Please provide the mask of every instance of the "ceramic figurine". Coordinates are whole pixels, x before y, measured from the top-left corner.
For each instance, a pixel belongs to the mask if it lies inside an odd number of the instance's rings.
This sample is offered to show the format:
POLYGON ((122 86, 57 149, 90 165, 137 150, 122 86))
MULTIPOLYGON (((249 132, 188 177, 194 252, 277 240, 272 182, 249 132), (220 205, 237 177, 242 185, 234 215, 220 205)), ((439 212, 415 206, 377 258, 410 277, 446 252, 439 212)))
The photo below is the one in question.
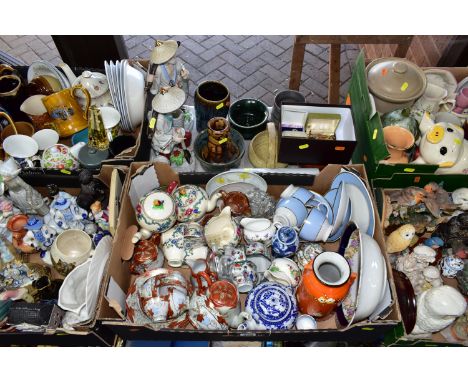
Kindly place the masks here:
POLYGON ((468 173, 468 142, 464 137, 464 130, 459 126, 454 125, 450 123, 442 122, 435 124, 429 119, 422 117, 427 123, 421 123, 420 128, 422 133, 422 137, 419 146, 420 156, 411 163, 418 164, 430 164, 440 166, 435 174, 461 174, 468 173))
POLYGON ((463 260, 458 257, 453 255, 448 255, 443 258, 440 264, 440 267, 442 271, 442 275, 445 277, 450 278, 455 278, 458 272, 464 269, 464 260, 463 260))
POLYGON ((76 199, 77 204, 82 208, 89 211, 92 204, 96 201, 102 202, 101 203, 102 208, 106 208, 108 203, 108 188, 99 179, 95 179, 91 171, 87 169, 80 170, 79 179, 81 186, 80 193, 76 199))
POLYGON ((167 192, 171 195, 175 202, 176 213, 178 222, 184 222, 182 223, 200 220, 206 213, 214 210, 216 206, 216 203, 221 196, 220 192, 215 194, 209 199, 205 190, 199 186, 193 185, 184 185, 178 186, 178 182, 172 182, 168 187, 167 192))
POLYGON ((87 211, 83 209, 76 204, 76 199, 66 192, 60 191, 58 195, 55 197, 50 206, 50 212, 44 219, 46 224, 53 228, 59 233, 69 229, 73 229, 84 230, 86 219, 88 215, 87 211))
POLYGON ((44 224, 44 221, 41 217, 31 216, 24 227, 27 231, 26 235, 24 236, 23 240, 26 244, 31 246, 38 250, 44 251, 51 247, 57 234, 57 233, 53 228, 48 226, 44 224))
POLYGON ((423 292, 419 297, 417 303, 417 313, 416 324, 411 334, 427 334, 437 332, 445 328, 454 322, 456 318, 464 314, 467 307, 467 303, 465 299, 457 289, 447 285, 443 285, 423 292))
POLYGON ((409 247, 414 237, 415 233, 415 229, 413 225, 407 224, 400 227, 389 235, 386 241, 387 254, 401 252, 409 247))
POLYGON ((424 286, 423 285, 423 289, 427 290, 433 287, 438 287, 444 284, 440 275, 440 272, 437 267, 433 266, 427 266, 423 271, 423 276, 426 282, 424 286))
POLYGON ((463 270, 458 273, 456 277, 458 282, 459 287, 462 293, 466 296, 468 296, 468 260, 464 260, 464 266, 463 270))
POLYGON ((243 330, 249 329, 256 330, 283 330, 292 328, 298 315, 298 311, 297 302, 292 289, 284 286, 269 282, 264 282, 250 291, 245 302, 245 311, 251 315, 252 319, 247 321, 239 326, 238 329, 243 330))
POLYGON ((274 236, 276 231, 276 227, 270 220, 263 218, 243 218, 240 222, 240 224, 244 229, 243 233, 245 241, 248 243, 260 242, 266 244, 271 244, 271 241, 274 236))
POLYGON ((436 257, 436 251, 429 247, 422 245, 418 245, 413 250, 413 252, 398 257, 396 261, 395 268, 399 271, 403 272, 409 279, 414 289, 416 295, 420 294, 423 290, 426 281, 423 274, 424 269, 434 262, 436 257))
POLYGON ((109 231, 109 215, 108 210, 103 210, 100 201, 96 200, 90 207, 90 209, 89 218, 97 224, 100 229, 105 231, 109 231))
POLYGON ((309 263, 305 266, 302 278, 296 291, 296 296, 299 306, 300 312, 316 317, 324 317, 331 313, 347 295, 351 286, 358 275, 352 272, 346 259, 338 253, 330 252, 323 252, 317 256, 309 263), (324 263, 327 266, 323 267, 324 263))
POLYGON ((33 188, 19 177, 20 169, 13 158, 9 158, 7 161, 0 163, 0 176, 3 177, 3 181, 8 188, 9 197, 15 206, 19 208, 23 213, 44 216, 49 212, 49 208, 40 193, 33 188))
POLYGON ((176 55, 177 48, 181 44, 173 40, 163 41, 157 40, 152 55, 152 59, 156 59, 156 62, 159 62, 155 71, 154 77, 151 89, 151 94, 157 94, 161 88, 166 88, 176 86, 182 89, 187 95, 189 90, 188 86, 189 78, 189 73, 180 59, 176 55), (158 56, 164 60, 168 56, 167 61, 161 62, 155 57, 158 56))
POLYGON ((207 243, 210 248, 216 251, 222 252, 224 247, 228 245, 236 246, 240 242, 241 230, 236 223, 231 217, 231 211, 230 207, 225 207, 218 216, 211 218, 205 226, 205 238, 207 243))
POLYGON ((3 196, 0 196, 0 221, 2 218, 5 219, 13 215, 13 202, 7 198, 3 196))
POLYGON ((134 243, 141 239, 149 239, 154 232, 162 233, 170 229, 175 224, 177 217, 174 200, 171 195, 163 191, 157 190, 149 192, 140 199, 136 209, 136 217, 141 229, 133 236, 132 241, 134 243))
POLYGON ((451 249, 453 254, 463 259, 468 258, 468 248, 466 244, 468 239, 468 211, 465 211, 460 214, 451 218, 448 222, 438 225, 436 230, 434 232, 433 236, 439 236, 445 243, 445 247, 451 249))
POLYGON ((436 217, 439 218, 442 210, 452 212, 456 210, 458 206, 453 203, 449 193, 436 183, 432 182, 427 184, 424 188, 426 192, 424 202, 429 211, 436 217))
POLYGON ((223 207, 228 206, 231 208, 231 211, 234 216, 250 216, 251 214, 250 205, 249 201, 247 197, 244 193, 237 191, 226 192, 222 190, 220 192, 222 196, 223 207))
POLYGON ((7 223, 7 228, 12 234, 12 243, 14 247, 23 253, 32 253, 36 250, 33 246, 29 245, 23 241, 27 231, 26 232, 25 226, 28 220, 28 216, 21 214, 10 217, 7 223))
POLYGON ((454 190, 451 195, 453 203, 457 204, 461 210, 466 211, 468 210, 468 188, 460 188, 455 190, 454 190))

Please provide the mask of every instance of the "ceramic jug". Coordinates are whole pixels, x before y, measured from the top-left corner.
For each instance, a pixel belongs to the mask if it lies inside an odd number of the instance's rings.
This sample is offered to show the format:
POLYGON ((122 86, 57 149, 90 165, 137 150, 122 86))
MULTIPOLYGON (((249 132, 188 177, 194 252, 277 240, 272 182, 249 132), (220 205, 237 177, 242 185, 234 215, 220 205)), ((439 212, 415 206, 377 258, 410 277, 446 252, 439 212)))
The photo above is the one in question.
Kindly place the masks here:
POLYGON ((178 186, 177 182, 174 181, 169 184, 167 192, 171 194, 175 202, 177 219, 180 222, 187 222, 200 220, 205 214, 205 213, 213 211, 216 206, 216 202, 222 195, 218 193, 215 194, 209 199, 205 190, 198 186, 194 185, 184 185, 178 186))
POLYGON ((276 227, 269 219, 261 218, 244 218, 239 222, 244 229, 244 238, 247 243, 260 242, 267 244, 270 243, 276 231, 276 227))
POLYGON ((208 245, 212 250, 222 252, 224 247, 228 245, 236 246, 240 240, 240 229, 235 221, 231 217, 231 211, 230 207, 225 207, 218 216, 211 218, 205 226, 205 238, 208 245))
POLYGON ((344 257, 337 253, 333 252, 323 252, 315 257, 304 269, 303 275, 296 292, 299 309, 302 313, 311 315, 315 317, 323 317, 331 313, 346 296, 357 275, 351 272, 350 266, 344 257))

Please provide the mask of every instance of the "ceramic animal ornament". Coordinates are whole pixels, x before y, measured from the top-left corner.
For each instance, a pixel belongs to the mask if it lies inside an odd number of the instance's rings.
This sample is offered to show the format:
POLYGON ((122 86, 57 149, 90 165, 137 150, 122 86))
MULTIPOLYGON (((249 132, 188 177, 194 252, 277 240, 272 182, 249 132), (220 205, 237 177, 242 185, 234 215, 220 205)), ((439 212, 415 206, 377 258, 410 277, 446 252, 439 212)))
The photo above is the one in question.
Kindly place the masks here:
POLYGON ((430 164, 440 166, 435 174, 461 174, 468 173, 468 142, 464 137, 464 131, 461 127, 450 123, 442 122, 436 124, 430 120, 422 118, 424 123, 421 123, 420 128, 423 135, 419 144, 420 156, 411 163, 418 164, 430 164))
POLYGON ((443 285, 431 289, 422 293, 418 299, 416 324, 411 334, 427 334, 436 332, 441 330, 453 323, 455 319, 464 314, 467 307, 467 303, 461 293, 456 289, 447 285, 443 285))
POLYGON ((393 253, 401 252, 409 247, 415 235, 415 230, 414 226, 410 224, 407 224, 400 227, 391 233, 388 237, 386 241, 386 246, 388 254, 393 253))
POLYGON ((79 175, 79 179, 81 186, 80 194, 78 196, 76 200, 78 206, 89 211, 92 204, 96 201, 101 202, 101 206, 104 210, 107 206, 108 202, 108 190, 106 186, 99 180, 94 178, 92 172, 86 169, 82 169, 79 175))
POLYGON ((458 208, 464 211, 468 211, 468 188, 459 188, 452 192, 452 195, 451 195, 453 203, 458 205, 458 208))
POLYGON ((423 275, 425 279, 428 284, 427 289, 429 289, 433 287, 439 287, 443 285, 443 282, 440 275, 440 271, 436 267, 432 266, 427 266, 423 271, 423 275))

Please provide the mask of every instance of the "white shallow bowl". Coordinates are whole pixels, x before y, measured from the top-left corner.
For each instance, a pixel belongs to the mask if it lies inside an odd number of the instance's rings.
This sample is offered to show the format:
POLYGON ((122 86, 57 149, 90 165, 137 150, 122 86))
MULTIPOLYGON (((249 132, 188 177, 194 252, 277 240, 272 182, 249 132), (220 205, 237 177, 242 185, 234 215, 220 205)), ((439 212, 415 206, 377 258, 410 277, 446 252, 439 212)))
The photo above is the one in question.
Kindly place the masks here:
POLYGON ((360 232, 360 248, 361 256, 357 302, 357 307, 353 322, 357 322, 368 318, 374 312, 384 295, 387 281, 387 273, 386 264, 378 243, 373 238, 361 231, 360 232))
POLYGON ((12 157, 17 158, 28 158, 35 155, 39 149, 38 145, 34 139, 30 137, 25 135, 18 134, 9 136, 3 141, 3 148, 6 153, 12 157))
POLYGON ((44 150, 51 146, 52 146, 58 143, 59 139, 59 135, 55 130, 51 129, 44 129, 35 133, 32 137, 36 142, 38 145, 39 150, 44 150))

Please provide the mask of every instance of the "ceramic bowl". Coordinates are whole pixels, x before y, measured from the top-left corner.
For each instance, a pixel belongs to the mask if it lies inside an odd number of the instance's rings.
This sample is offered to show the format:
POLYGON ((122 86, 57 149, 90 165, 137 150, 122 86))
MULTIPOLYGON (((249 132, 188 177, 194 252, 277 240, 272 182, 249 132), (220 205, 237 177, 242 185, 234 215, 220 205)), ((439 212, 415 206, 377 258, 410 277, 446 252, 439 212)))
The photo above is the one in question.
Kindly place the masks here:
POLYGON ((272 262, 268 270, 265 271, 264 276, 267 280, 286 286, 295 287, 298 285, 301 277, 301 272, 297 264, 293 260, 286 258, 275 258, 272 262))
POLYGON ((329 221, 326 214, 322 209, 318 208, 312 208, 309 214, 305 220, 300 230, 299 235, 301 239, 313 242, 323 241, 327 241, 333 229, 333 225, 329 221))
POLYGON ((339 253, 344 255, 351 267, 351 271, 357 273, 358 277, 338 311, 338 318, 341 323, 346 326, 367 319, 375 310, 377 306, 384 296, 387 282, 387 270, 385 260, 378 244, 374 239, 362 231, 356 229, 355 225, 351 224, 345 232, 340 243, 339 253))
POLYGON ((208 133, 206 129, 200 132, 195 140, 194 145, 194 152, 196 157, 205 171, 214 172, 218 173, 222 171, 226 171, 233 168, 239 167, 240 164, 245 151, 245 143, 243 138, 241 134, 235 130, 231 128, 230 134, 232 140, 239 150, 239 154, 237 157, 226 163, 212 163, 205 161, 202 157, 201 152, 203 148, 207 145, 208 139, 208 133))
POLYGON ((78 162, 72 154, 70 149, 68 146, 61 144, 56 144, 51 146, 44 150, 42 156, 41 160, 41 164, 42 168, 47 169, 64 170, 76 170, 79 166, 78 162))
POLYGON ((290 90, 279 91, 275 96, 271 115, 272 119, 276 126, 279 126, 281 121, 281 107, 283 103, 305 103, 306 99, 304 95, 298 91, 290 90))
POLYGON ((297 330, 312 330, 317 329, 317 323, 314 317, 311 316, 307 314, 302 314, 297 317, 295 325, 297 330))
POLYGON ((3 142, 3 148, 6 153, 12 157, 17 158, 28 158, 34 156, 38 151, 38 146, 35 140, 29 136, 19 134, 8 136, 3 142))
POLYGON ((269 112, 267 106, 259 100, 255 99, 241 99, 231 104, 230 109, 229 108, 228 118, 229 122, 233 128, 240 132, 245 139, 248 140, 252 139, 255 135, 264 130, 265 130, 267 121, 269 116, 269 112))
POLYGON ((142 120, 144 113, 144 96, 145 98, 144 88, 145 82, 143 74, 138 70, 129 65, 128 62, 124 61, 125 81, 125 91, 127 95, 126 100, 128 107, 129 116, 131 125, 135 128, 139 126, 142 120))
POLYGON ((83 264, 92 254, 92 250, 93 246, 91 238, 83 231, 75 229, 69 229, 58 235, 53 244, 50 251, 53 265, 56 270, 62 275, 66 275, 78 265, 83 264))
POLYGON ((59 140, 59 135, 55 130, 51 129, 44 129, 35 133, 32 137, 36 142, 38 145, 39 150, 42 151, 53 145, 57 144, 59 140))

